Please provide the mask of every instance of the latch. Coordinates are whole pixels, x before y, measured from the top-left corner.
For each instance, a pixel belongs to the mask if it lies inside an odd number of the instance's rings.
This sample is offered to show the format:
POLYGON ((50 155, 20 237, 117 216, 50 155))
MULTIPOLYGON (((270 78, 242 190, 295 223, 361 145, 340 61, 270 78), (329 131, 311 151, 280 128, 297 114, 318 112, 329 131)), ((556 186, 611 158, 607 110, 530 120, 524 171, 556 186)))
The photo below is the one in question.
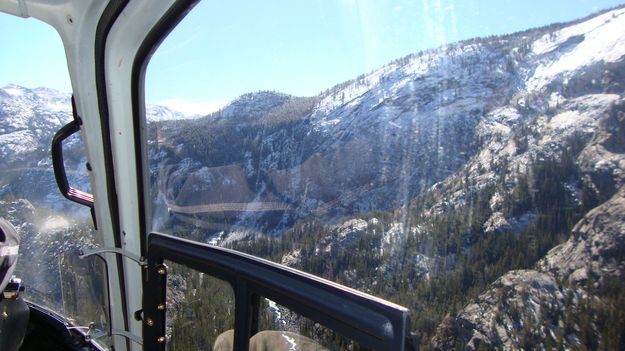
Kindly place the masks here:
POLYGON ((9 281, 5 289, 2 293, 4 299, 12 300, 16 300, 19 296, 20 292, 24 292, 24 286, 22 285, 22 281, 21 279, 14 276, 12 276, 9 281))

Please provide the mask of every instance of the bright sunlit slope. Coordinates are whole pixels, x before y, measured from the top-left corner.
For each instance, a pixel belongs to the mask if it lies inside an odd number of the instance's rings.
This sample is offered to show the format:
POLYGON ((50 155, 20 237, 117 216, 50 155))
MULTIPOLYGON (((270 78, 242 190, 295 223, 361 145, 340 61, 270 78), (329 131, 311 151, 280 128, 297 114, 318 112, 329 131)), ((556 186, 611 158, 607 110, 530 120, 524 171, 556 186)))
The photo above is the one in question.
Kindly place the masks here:
POLYGON ((287 2, 270 0, 258 3, 222 2, 200 2, 164 41, 151 60, 146 77, 146 99, 151 103, 197 111, 211 112, 239 96, 254 91, 274 90, 297 96, 312 96, 334 85, 371 71, 399 57, 466 39, 504 34, 557 22, 565 22, 619 4, 621 0, 604 0, 500 1, 496 0, 468 1, 439 0, 435 1, 342 0, 321 2, 314 0, 287 2))

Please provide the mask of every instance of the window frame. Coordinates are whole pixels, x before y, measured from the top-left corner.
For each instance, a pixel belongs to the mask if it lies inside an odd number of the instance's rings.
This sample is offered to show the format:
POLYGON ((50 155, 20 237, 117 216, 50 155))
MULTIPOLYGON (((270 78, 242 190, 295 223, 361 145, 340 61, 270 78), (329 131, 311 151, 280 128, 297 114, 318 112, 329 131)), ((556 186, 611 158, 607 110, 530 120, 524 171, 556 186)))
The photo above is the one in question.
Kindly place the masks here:
POLYGON ((258 331, 259 302, 261 297, 270 299, 296 313, 312 320, 355 341, 364 349, 401 351, 406 350, 410 327, 409 310, 404 307, 298 270, 233 250, 196 242, 160 233, 151 233, 148 238, 147 281, 143 290, 152 292, 143 296, 144 348, 151 350, 166 350, 167 266, 162 262, 167 261, 180 264, 230 283, 235 294, 234 350, 249 350, 249 338, 258 331))

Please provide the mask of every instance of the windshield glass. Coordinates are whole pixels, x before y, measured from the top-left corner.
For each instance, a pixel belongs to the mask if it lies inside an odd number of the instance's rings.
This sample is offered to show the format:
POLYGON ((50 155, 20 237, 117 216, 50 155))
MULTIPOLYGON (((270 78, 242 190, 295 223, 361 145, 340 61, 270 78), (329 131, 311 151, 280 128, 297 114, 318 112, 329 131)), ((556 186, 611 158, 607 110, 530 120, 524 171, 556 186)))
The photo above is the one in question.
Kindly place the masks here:
MULTIPOLYGON (((50 153, 50 146, 55 132, 73 119, 67 67, 60 38, 52 28, 40 22, 0 14, 0 29, 1 33, 20 32, 19 41, 9 36, 0 36, 0 46, 4 47, 0 67, 0 216, 13 224, 21 238, 18 261, 14 275, 21 279, 26 289, 21 295, 25 300, 41 306, 66 318, 68 322, 87 333, 90 322, 95 328, 94 332, 108 329, 107 292, 105 265, 96 258, 78 259, 79 249, 101 246, 93 226, 89 209, 66 200, 60 193, 55 180, 50 153), (32 40, 45 42, 40 46, 29 47, 23 43, 32 40), (48 55, 46 65, 41 64, 42 54, 48 55)), ((90 185, 80 132, 63 141, 64 157, 69 184, 78 189, 89 192, 90 185)))
MULTIPOLYGON (((164 41, 147 66, 146 87, 152 230, 251 253, 399 303, 411 310, 412 343, 425 348, 445 348, 466 345, 500 348, 555 347, 622 347, 624 318, 609 312, 625 307, 617 292, 623 288, 623 219, 614 208, 623 208, 625 160, 623 82, 625 75, 625 10, 615 2, 555 1, 550 2, 450 1, 353 1, 284 3, 271 1, 251 4, 200 2, 164 41), (591 253, 583 248, 597 242, 591 253), (602 219, 601 227, 587 224, 602 219)), ((290 323, 273 313, 278 326, 290 323)), ((311 337, 325 345, 324 335, 311 337)))

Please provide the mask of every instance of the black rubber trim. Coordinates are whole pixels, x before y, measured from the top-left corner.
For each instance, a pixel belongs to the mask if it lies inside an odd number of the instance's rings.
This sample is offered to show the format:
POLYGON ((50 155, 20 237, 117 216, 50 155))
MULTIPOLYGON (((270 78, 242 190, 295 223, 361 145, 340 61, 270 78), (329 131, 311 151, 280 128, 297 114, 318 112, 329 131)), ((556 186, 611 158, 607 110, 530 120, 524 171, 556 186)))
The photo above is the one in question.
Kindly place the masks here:
POLYGON ((63 153, 63 141, 80 130, 80 128, 76 122, 77 121, 71 121, 56 132, 53 138, 51 149, 53 168, 57 184, 62 195, 69 200, 88 207, 93 207, 94 203, 92 194, 82 193, 70 186, 66 174, 63 153))
POLYGON ((147 146, 147 124, 145 116, 145 73, 150 58, 160 44, 175 27, 200 0, 179 0, 174 3, 150 31, 140 46, 133 62, 131 81, 132 107, 135 142, 136 173, 140 222, 140 236, 142 257, 147 252, 146 239, 150 225, 151 216, 148 212, 151 202, 149 198, 150 194, 150 181, 147 146))
MULTIPOLYGON (((96 31, 94 54, 95 60, 96 88, 97 92, 101 126, 107 190, 110 218, 111 216, 115 246, 121 249, 122 243, 120 225, 118 200, 116 190, 114 167, 112 152, 108 105, 105 72, 105 56, 106 42, 111 28, 129 1, 127 0, 111 0, 108 4, 99 20, 96 31)), ((123 269, 124 266, 122 257, 117 255, 118 276, 121 292, 122 301, 121 301, 124 319, 124 329, 128 330, 129 325, 128 308, 125 293, 126 290, 123 269)), ((127 349, 130 349, 130 341, 126 340, 127 349)))
MULTIPOLYGON (((56 132, 52 140, 51 149, 51 153, 54 173, 57 184, 61 193, 62 193, 67 199, 70 187, 65 171, 62 144, 63 141, 80 130, 80 128, 76 121, 71 121, 56 132)), ((89 206, 94 202, 85 203, 80 202, 78 203, 89 206)), ((74 199, 68 198, 70 200, 74 201, 74 199)))
POLYGON ((63 152, 63 141, 75 133, 79 131, 82 124, 82 120, 77 113, 75 101, 73 95, 71 100, 74 119, 57 131, 53 138, 51 146, 51 156, 54 174, 59 189, 62 195, 69 200, 85 206, 89 207, 92 216, 92 220, 95 228, 97 231, 97 223, 95 214, 94 201, 93 195, 74 188, 70 186, 66 175, 63 152))

